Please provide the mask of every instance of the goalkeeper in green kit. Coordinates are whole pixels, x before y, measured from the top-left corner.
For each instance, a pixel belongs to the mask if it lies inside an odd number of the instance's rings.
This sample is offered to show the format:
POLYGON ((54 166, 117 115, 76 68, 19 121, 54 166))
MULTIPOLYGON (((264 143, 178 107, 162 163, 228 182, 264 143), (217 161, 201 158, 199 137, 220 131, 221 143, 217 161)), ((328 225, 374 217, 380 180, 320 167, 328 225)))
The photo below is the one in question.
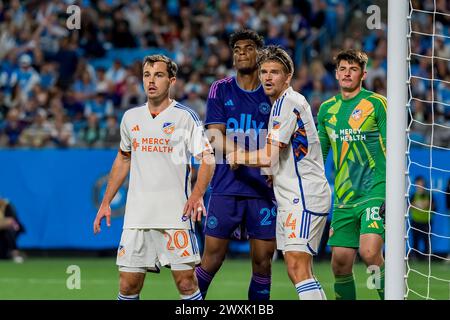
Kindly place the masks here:
POLYGON ((340 52, 335 59, 336 65, 336 76, 340 89, 339 94, 322 103, 318 115, 318 131, 325 163, 331 145, 335 172, 333 213, 328 244, 332 247, 332 269, 335 276, 335 283, 334 287, 336 299, 356 299, 355 282, 352 269, 358 248, 360 256, 367 266, 371 266, 375 272, 375 286, 381 299, 384 299, 384 271, 383 246, 385 232, 383 214, 380 209, 385 200, 386 136, 386 97, 361 88, 366 75, 367 54, 351 49, 340 52))

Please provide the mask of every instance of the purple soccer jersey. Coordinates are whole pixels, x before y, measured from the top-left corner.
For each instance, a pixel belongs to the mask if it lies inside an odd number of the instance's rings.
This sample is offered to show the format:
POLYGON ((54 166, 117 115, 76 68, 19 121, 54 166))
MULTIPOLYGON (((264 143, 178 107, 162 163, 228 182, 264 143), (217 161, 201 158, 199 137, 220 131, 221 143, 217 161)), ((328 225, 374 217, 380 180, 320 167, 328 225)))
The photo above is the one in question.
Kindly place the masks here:
MULTIPOLYGON (((212 83, 207 102, 207 108, 205 125, 216 124, 226 124, 227 135, 233 135, 240 146, 248 150, 255 150, 264 147, 267 133, 267 127, 270 116, 271 104, 269 99, 264 93, 262 86, 253 91, 248 91, 241 89, 238 85, 235 77, 228 77, 212 83)), ((236 170, 231 170, 228 164, 224 161, 217 164, 211 184, 212 194, 242 196, 273 199, 273 192, 266 182, 267 176, 261 174, 261 169, 241 166, 236 170)))
MULTIPOLYGON (((241 166, 236 170, 231 170, 224 157, 222 162, 217 164, 211 184, 211 196, 208 206, 208 212, 205 227, 205 234, 218 238, 240 238, 275 239, 276 215, 276 206, 274 202, 274 194, 272 188, 267 185, 267 176, 263 175, 260 168, 253 168, 241 166), (239 226, 245 227, 244 234, 236 235, 239 226)), ((262 86, 253 91, 242 90, 238 85, 235 77, 229 77, 212 83, 207 103, 206 125, 215 124, 226 124, 227 137, 233 136, 233 140, 242 148, 253 151, 264 147, 266 142, 267 130, 271 107, 270 101, 264 93, 262 86)))

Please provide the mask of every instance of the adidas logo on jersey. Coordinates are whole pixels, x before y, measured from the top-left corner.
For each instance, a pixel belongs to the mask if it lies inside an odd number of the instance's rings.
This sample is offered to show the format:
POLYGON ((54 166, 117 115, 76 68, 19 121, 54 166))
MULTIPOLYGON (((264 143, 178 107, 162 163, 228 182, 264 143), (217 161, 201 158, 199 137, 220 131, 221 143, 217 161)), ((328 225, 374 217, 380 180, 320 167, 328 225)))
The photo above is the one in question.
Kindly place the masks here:
POLYGON ((181 255, 181 257, 186 257, 190 256, 189 252, 187 251, 189 250, 184 250, 184 251, 181 255))
POLYGON ((132 129, 131 131, 133 132, 137 132, 140 131, 139 125, 135 125, 132 129))
POLYGON ((337 121, 337 119, 335 115, 333 115, 329 121, 330 124, 335 125, 337 121))
POLYGON ((234 104, 232 100, 230 98, 225 104, 225 106, 234 106, 234 104))
POLYGON ((293 232, 287 237, 290 239, 296 238, 296 236, 295 232, 293 232))
POLYGON ((376 221, 374 221, 367 227, 370 228, 379 229, 379 227, 376 221))

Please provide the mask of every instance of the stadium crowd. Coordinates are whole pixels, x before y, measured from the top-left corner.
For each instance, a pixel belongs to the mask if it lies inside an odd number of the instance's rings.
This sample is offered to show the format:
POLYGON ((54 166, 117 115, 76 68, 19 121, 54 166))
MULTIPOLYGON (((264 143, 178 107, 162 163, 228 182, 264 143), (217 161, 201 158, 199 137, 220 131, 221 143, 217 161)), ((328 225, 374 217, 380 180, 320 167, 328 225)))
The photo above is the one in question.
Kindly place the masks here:
MULTIPOLYGON (((124 0, 40 1, 0 0, 0 147, 54 147, 58 148, 79 147, 107 147, 116 148, 120 139, 119 124, 124 111, 130 107, 144 103, 146 98, 141 82, 141 62, 145 55, 161 51, 175 59, 179 67, 175 98, 198 112, 203 120, 205 115, 205 102, 211 83, 232 73, 231 54, 227 41, 232 32, 243 27, 254 29, 265 37, 265 44, 277 44, 287 49, 294 61, 296 70, 292 84, 295 90, 303 94, 311 105, 315 117, 321 103, 338 91, 334 73, 333 56, 342 48, 362 49, 369 53, 368 75, 364 87, 386 96, 387 40, 386 25, 382 23, 380 29, 370 30, 364 27, 367 19, 366 8, 377 1, 334 0, 286 1, 238 0, 208 1, 170 0, 164 1, 124 0), (73 3, 81 8, 80 29, 70 30, 67 26, 67 7, 73 3)), ((413 30, 425 33, 443 35, 434 37, 413 33, 411 37, 411 75, 420 78, 411 78, 412 113, 411 138, 419 142, 450 148, 450 75, 449 68, 450 48, 450 31, 449 16, 441 14, 435 14, 436 23, 433 31, 433 14, 416 12, 412 24, 413 30), (440 58, 431 59, 422 57, 433 55, 440 58)), ((433 11, 434 1, 412 1, 415 9, 433 11)), ((444 0, 438 0, 435 5, 438 12, 447 13, 450 5, 444 0)))

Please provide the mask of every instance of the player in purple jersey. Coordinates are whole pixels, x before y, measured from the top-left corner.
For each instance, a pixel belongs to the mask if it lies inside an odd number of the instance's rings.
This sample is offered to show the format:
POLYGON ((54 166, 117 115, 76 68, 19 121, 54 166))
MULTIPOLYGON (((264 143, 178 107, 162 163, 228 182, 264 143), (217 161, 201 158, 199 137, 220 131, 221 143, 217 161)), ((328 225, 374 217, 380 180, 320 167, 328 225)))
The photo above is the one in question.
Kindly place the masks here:
POLYGON ((241 226, 245 228, 250 241, 253 274, 247 295, 250 300, 266 300, 270 299, 271 275, 271 262, 275 248, 276 209, 273 190, 268 184, 266 176, 262 174, 260 169, 243 166, 231 170, 225 159, 227 154, 233 151, 238 145, 247 150, 256 150, 264 145, 270 113, 271 105, 259 81, 256 60, 258 51, 263 45, 263 39, 253 30, 240 30, 231 35, 229 42, 233 52, 233 63, 238 75, 232 77, 228 77, 213 83, 208 96, 206 119, 207 133, 215 150, 217 165, 211 185, 212 190, 205 227, 205 246, 201 264, 196 270, 200 289, 204 298, 215 274, 221 267, 234 231, 241 226))

